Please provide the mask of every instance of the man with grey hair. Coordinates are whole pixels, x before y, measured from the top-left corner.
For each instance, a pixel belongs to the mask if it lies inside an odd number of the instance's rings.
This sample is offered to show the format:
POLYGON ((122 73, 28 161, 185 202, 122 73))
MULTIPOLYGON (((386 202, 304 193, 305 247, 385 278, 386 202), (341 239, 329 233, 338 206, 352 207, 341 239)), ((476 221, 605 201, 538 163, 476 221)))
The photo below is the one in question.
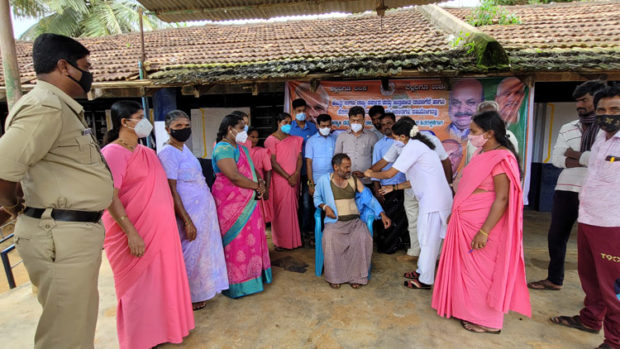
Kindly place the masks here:
POLYGON ((360 179, 352 176, 352 165, 351 158, 343 153, 337 153, 332 159, 333 173, 325 174, 318 179, 314 194, 314 205, 325 213, 324 228, 321 244, 324 254, 324 262, 325 278, 332 288, 337 289, 344 283, 349 283, 353 289, 357 289, 368 283, 369 272, 373 247, 373 240, 365 221, 369 214, 381 220, 385 229, 391 227, 391 221, 369 189, 363 185, 360 179))

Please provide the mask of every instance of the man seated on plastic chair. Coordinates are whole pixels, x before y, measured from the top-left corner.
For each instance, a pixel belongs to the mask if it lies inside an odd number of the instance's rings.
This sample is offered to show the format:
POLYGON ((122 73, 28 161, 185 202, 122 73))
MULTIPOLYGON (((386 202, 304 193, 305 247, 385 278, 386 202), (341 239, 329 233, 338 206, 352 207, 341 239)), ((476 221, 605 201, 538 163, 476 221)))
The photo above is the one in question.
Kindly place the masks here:
POLYGON ((341 284, 349 283, 352 288, 357 289, 368 283, 369 272, 373 247, 372 237, 365 222, 368 216, 380 217, 386 229, 391 225, 391 221, 383 211, 382 207, 360 180, 351 176, 351 159, 345 154, 341 153, 335 155, 332 159, 332 166, 335 172, 321 176, 316 184, 314 196, 314 205, 325 212, 324 229, 321 243, 324 254, 324 261, 325 279, 333 289, 338 289, 341 284))

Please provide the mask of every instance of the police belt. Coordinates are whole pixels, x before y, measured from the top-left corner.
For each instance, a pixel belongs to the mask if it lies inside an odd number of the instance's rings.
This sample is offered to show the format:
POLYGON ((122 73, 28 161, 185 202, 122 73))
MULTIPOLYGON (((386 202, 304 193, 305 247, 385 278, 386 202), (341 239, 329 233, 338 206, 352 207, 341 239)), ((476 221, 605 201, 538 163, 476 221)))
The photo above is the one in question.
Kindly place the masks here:
MULTIPOLYGON (((78 222, 85 222, 98 223, 103 215, 103 211, 94 212, 90 211, 63 210, 59 209, 52 209, 51 213, 51 217, 55 220, 61 221, 78 222)), ((40 219, 45 211, 47 209, 34 208, 28 207, 24 209, 23 214, 30 217, 40 219)))

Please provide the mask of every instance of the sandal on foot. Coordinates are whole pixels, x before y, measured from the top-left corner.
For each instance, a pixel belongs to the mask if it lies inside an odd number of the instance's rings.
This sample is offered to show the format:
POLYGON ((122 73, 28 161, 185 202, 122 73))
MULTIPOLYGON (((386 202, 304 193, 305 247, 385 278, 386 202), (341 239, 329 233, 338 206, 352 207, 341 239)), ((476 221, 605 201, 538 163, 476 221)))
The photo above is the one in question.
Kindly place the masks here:
POLYGON ((528 288, 535 290, 547 290, 558 291, 562 289, 562 286, 554 284, 550 281, 545 279, 546 280, 534 281, 536 282, 531 282, 527 284, 528 288))
POLYGON ((417 273, 414 269, 414 271, 404 273, 403 277, 409 279, 419 279, 420 275, 421 274, 417 273))
POLYGON ((356 289, 358 289, 362 287, 362 285, 360 285, 362 284, 352 283, 350 284, 351 288, 356 289))
POLYGON ((477 333, 497 334, 501 334, 501 329, 497 330, 493 330, 487 329, 482 326, 474 324, 470 322, 463 320, 461 320, 461 324, 464 329, 470 332, 477 333), (473 325, 478 327, 478 329, 477 329, 471 326, 473 325))
POLYGON ((404 282, 404 286, 411 289, 416 289, 429 290, 431 289, 431 285, 428 285, 421 282, 417 279, 412 279, 414 280, 408 280, 404 282))
POLYGON ((596 330, 588 327, 584 325, 580 319, 579 314, 574 316, 559 316, 550 318, 550 321, 555 324, 572 328, 576 329, 590 333, 598 334, 601 330, 596 330))
POLYGON ((331 288, 334 289, 338 289, 342 286, 339 284, 328 283, 331 288))
POLYGON ((197 311, 202 309, 206 307, 207 303, 206 301, 204 301, 202 302, 193 303, 192 305, 193 311, 197 311))

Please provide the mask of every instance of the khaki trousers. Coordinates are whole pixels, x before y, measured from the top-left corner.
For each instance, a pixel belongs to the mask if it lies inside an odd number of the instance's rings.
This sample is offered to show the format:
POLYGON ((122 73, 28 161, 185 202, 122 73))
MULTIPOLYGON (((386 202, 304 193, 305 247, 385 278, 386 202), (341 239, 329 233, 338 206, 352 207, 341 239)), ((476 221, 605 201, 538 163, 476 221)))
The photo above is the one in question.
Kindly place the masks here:
POLYGON ((98 309, 99 298, 97 284, 102 255, 102 249, 104 237, 103 224, 55 221, 50 215, 51 210, 47 210, 39 220, 23 215, 18 217, 15 229, 15 244, 27 270, 31 281, 38 289, 38 300, 42 307, 42 312, 35 335, 35 348, 93 348, 98 309))
POLYGON ((419 256, 421 251, 420 245, 418 240, 417 225, 419 209, 419 205, 417 200, 414 196, 409 194, 405 190, 404 201, 404 205, 408 222, 408 229, 410 240, 410 247, 407 251, 407 255, 412 256, 419 256))

